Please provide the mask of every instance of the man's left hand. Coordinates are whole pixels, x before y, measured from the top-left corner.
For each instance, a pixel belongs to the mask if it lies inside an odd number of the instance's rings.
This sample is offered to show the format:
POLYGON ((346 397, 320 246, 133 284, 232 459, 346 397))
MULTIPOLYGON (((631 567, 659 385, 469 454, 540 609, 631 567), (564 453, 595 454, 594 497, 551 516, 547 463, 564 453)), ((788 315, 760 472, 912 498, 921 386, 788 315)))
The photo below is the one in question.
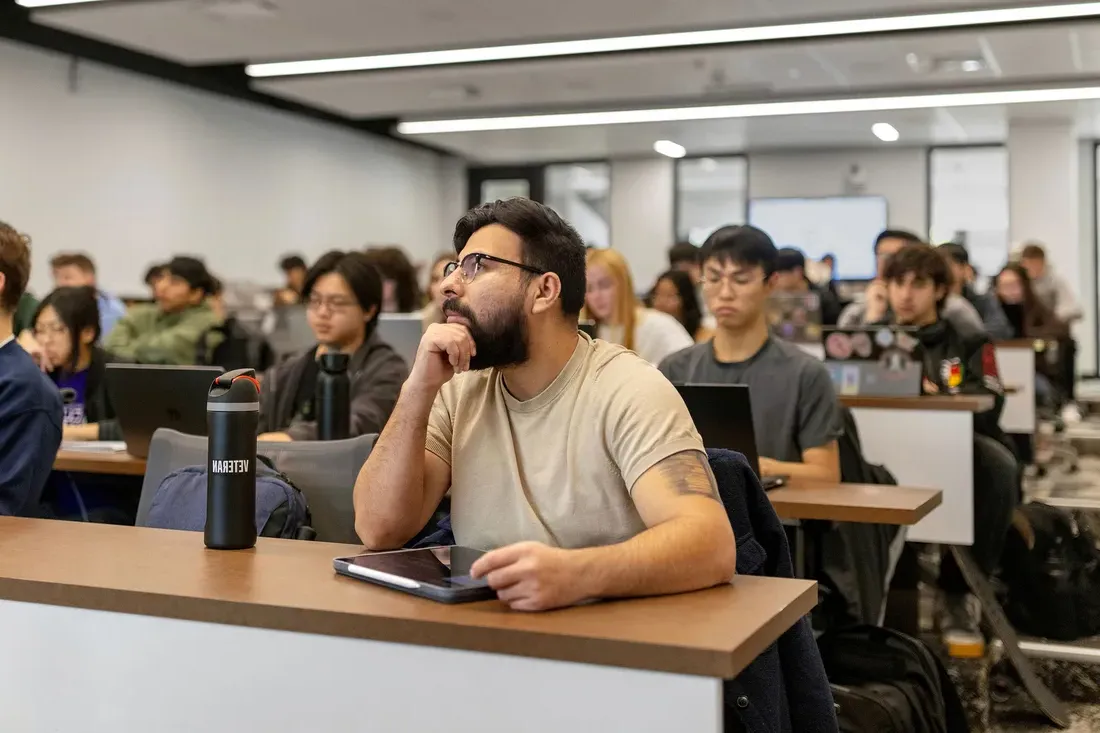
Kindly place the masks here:
POLYGON ((761 477, 772 477, 781 475, 781 469, 779 468, 778 461, 768 457, 761 456, 759 459, 759 465, 761 477))
POLYGON ((536 542, 521 542, 489 552, 474 563, 470 574, 475 578, 485 577, 490 585, 497 593, 499 599, 516 611, 540 611, 572 605, 588 597, 584 586, 585 574, 580 567, 580 551, 555 548, 536 542))

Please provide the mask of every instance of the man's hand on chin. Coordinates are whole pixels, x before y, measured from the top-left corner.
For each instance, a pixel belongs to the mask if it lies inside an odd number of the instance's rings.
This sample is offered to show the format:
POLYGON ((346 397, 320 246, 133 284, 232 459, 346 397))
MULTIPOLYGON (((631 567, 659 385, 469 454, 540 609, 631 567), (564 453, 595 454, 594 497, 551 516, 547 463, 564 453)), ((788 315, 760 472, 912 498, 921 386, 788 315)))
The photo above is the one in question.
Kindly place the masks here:
POLYGON ((586 575, 583 569, 583 551, 555 548, 536 542, 522 542, 491 551, 475 562, 471 569, 471 575, 476 578, 485 577, 501 601, 518 611, 541 611, 573 605, 592 596, 585 587, 586 575))

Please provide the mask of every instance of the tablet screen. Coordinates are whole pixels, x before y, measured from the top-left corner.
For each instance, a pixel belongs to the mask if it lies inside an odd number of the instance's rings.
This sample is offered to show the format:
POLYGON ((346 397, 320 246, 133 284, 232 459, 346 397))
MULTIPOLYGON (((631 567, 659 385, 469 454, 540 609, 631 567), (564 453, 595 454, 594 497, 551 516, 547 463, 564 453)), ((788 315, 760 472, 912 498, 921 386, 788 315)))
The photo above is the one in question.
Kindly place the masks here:
POLYGON ((481 550, 461 546, 450 546, 356 556, 345 559, 347 563, 412 580, 422 584, 444 587, 483 587, 487 585, 484 579, 474 579, 470 577, 470 569, 473 563, 484 554, 481 550))

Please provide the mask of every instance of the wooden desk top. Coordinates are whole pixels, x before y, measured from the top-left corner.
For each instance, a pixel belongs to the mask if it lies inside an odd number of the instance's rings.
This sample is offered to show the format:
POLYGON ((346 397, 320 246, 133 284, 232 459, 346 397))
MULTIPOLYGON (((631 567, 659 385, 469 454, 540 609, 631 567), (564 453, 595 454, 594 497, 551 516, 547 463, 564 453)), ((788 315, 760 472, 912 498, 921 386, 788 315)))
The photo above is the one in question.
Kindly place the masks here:
POLYGON ((917 523, 942 503, 942 490, 893 486, 816 482, 794 479, 787 486, 767 492, 777 515, 785 519, 842 521, 910 526, 917 523))
POLYGON ((58 450, 53 466, 55 470, 74 472, 115 475, 144 476, 147 461, 124 453, 90 452, 66 450, 58 450))
POLYGON ((994 342, 995 348, 1017 348, 1021 349, 1034 350, 1036 342, 1035 339, 1022 339, 1015 339, 999 340, 994 342))
POLYGON ((815 605, 817 592, 812 581, 743 576, 730 585, 682 595, 594 604, 539 614, 513 612, 497 601, 447 606, 334 574, 331 559, 360 552, 357 546, 261 538, 251 551, 215 551, 204 549, 202 533, 0 517, 0 599, 264 628, 724 678, 733 677, 815 605))
POLYGON ((993 397, 988 395, 930 395, 911 397, 881 397, 846 395, 837 395, 841 404, 850 408, 868 408, 910 410, 955 411, 977 413, 993 408, 993 397))

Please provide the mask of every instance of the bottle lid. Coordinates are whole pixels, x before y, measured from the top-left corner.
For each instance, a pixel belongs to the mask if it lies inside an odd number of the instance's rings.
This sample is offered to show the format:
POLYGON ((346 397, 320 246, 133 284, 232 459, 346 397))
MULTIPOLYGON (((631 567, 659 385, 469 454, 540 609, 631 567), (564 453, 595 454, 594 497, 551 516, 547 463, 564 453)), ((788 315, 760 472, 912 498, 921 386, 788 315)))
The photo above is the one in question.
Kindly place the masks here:
POLYGON ((319 360, 321 369, 326 372, 331 373, 339 373, 347 371, 349 364, 349 355, 337 352, 329 352, 322 355, 319 360))
POLYGON ((260 387, 254 369, 239 369, 219 375, 213 382, 209 390, 207 407, 208 411, 258 411, 260 387))

